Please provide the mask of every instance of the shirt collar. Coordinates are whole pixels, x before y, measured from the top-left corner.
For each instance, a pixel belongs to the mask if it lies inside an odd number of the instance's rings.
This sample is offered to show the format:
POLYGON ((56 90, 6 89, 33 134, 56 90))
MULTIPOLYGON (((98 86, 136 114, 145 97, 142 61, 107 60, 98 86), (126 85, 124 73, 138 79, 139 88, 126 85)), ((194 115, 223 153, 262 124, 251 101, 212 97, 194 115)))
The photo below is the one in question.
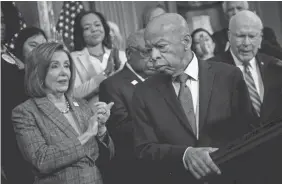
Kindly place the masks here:
MULTIPOLYGON (((104 46, 103 48, 104 48, 105 53, 104 54, 104 58, 106 55, 109 56, 111 52, 111 49, 108 49, 108 48, 104 46)), ((83 50, 83 51, 86 55, 91 56, 86 46, 83 50)), ((93 56, 92 55, 92 57, 93 57, 93 56)))
MULTIPOLYGON (((243 64, 234 54, 230 48, 230 50, 231 54, 234 60, 236 66, 243 66, 243 64)), ((250 65, 249 66, 253 69, 254 69, 256 65, 256 61, 254 56, 249 62, 250 65)))
POLYGON ((187 67, 184 72, 185 73, 191 77, 195 80, 198 80, 198 75, 199 71, 198 60, 194 52, 193 51, 193 56, 192 60, 187 67))
POLYGON ((137 73, 136 73, 129 63, 126 62, 125 64, 128 68, 130 70, 143 82, 146 80, 147 79, 145 79, 137 73))

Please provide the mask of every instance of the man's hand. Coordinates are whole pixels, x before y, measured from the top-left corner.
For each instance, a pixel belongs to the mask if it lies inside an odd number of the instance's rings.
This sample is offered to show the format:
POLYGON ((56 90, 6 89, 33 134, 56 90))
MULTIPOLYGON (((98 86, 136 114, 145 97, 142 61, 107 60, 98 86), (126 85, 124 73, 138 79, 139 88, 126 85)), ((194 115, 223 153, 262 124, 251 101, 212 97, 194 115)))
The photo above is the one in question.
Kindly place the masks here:
POLYGON ((218 150, 218 148, 204 147, 199 148, 195 148, 191 147, 192 148, 188 148, 184 156, 184 161, 189 170, 195 178, 200 179, 203 177, 208 176, 206 175, 214 173, 218 174, 222 174, 220 170, 215 164, 210 157, 209 153, 211 153, 217 150, 218 150))

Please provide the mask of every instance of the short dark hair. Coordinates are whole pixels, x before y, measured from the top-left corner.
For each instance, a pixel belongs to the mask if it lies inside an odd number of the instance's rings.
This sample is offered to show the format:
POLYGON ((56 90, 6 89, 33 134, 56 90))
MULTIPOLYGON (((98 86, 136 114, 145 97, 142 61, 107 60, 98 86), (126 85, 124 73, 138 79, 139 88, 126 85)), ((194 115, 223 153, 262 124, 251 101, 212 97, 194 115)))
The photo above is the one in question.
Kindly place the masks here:
POLYGON ((103 46, 105 46, 110 49, 112 48, 112 44, 110 34, 110 28, 105 18, 101 13, 93 11, 83 11, 77 15, 75 19, 74 28, 74 50, 77 51, 82 50, 86 45, 86 43, 83 37, 83 29, 81 25, 81 21, 83 17, 89 14, 93 14, 99 17, 105 31, 105 36, 102 42, 103 46))
POLYGON ((62 44, 55 42, 49 42, 38 45, 36 48, 35 47, 32 51, 27 57, 27 61, 25 67, 25 80, 24 82, 27 95, 33 98, 38 98, 45 97, 46 95, 46 90, 44 83, 53 54, 58 51, 62 51, 66 53, 69 59, 70 63, 71 76, 68 89, 66 93, 71 94, 74 86, 76 72, 75 71, 75 67, 72 59, 69 52, 68 52, 62 44))
POLYGON ((24 59, 25 61, 23 54, 23 46, 27 39, 33 36, 38 35, 42 35, 47 41, 47 37, 43 30, 40 29, 36 27, 28 27, 23 29, 19 32, 18 36, 15 41, 15 47, 14 52, 15 56, 23 62, 25 62, 24 59))
POLYGON ((216 42, 214 38, 206 29, 202 28, 197 28, 199 29, 195 29, 192 33, 191 36, 192 40, 192 44, 191 48, 193 52, 195 52, 195 48, 194 37, 197 33, 202 31, 207 33, 211 38, 215 44, 214 55, 217 54, 218 50, 216 42))
POLYGON ((144 11, 142 15, 143 23, 143 27, 144 29, 147 25, 149 21, 149 16, 150 18, 151 14, 154 10, 159 8, 165 10, 163 11, 168 12, 166 7, 165 6, 161 4, 158 4, 154 6, 146 6, 144 9, 144 11))

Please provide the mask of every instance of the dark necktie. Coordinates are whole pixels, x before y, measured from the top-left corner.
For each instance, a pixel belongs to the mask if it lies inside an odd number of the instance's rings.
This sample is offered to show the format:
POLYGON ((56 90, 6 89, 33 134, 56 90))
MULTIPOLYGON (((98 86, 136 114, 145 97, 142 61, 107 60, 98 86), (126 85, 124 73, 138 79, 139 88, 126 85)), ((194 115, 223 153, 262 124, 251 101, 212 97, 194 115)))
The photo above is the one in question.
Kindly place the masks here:
POLYGON ((261 102, 258 92, 256 88, 254 80, 249 69, 250 66, 249 63, 248 64, 244 64, 244 70, 245 76, 244 74, 246 84, 247 84, 248 89, 251 101, 252 101, 252 104, 255 110, 258 115, 259 116, 260 116, 260 112, 261 102))
POLYGON ((195 135, 197 135, 197 129, 195 113, 194 114, 193 100, 191 92, 189 88, 186 84, 186 81, 190 78, 188 74, 182 73, 177 78, 177 79, 180 83, 180 89, 179 93, 178 98, 181 104, 183 109, 190 124, 195 135))

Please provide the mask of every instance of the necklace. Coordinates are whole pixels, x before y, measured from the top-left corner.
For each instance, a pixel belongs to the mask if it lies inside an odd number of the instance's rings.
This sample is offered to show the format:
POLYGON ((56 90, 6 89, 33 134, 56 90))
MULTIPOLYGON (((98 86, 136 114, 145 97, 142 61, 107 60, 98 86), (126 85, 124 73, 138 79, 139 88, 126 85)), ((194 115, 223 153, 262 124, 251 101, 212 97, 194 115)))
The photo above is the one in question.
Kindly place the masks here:
POLYGON ((70 106, 68 101, 66 99, 66 106, 67 106, 65 110, 61 110, 60 108, 60 111, 63 115, 64 114, 68 113, 70 110, 70 106))

